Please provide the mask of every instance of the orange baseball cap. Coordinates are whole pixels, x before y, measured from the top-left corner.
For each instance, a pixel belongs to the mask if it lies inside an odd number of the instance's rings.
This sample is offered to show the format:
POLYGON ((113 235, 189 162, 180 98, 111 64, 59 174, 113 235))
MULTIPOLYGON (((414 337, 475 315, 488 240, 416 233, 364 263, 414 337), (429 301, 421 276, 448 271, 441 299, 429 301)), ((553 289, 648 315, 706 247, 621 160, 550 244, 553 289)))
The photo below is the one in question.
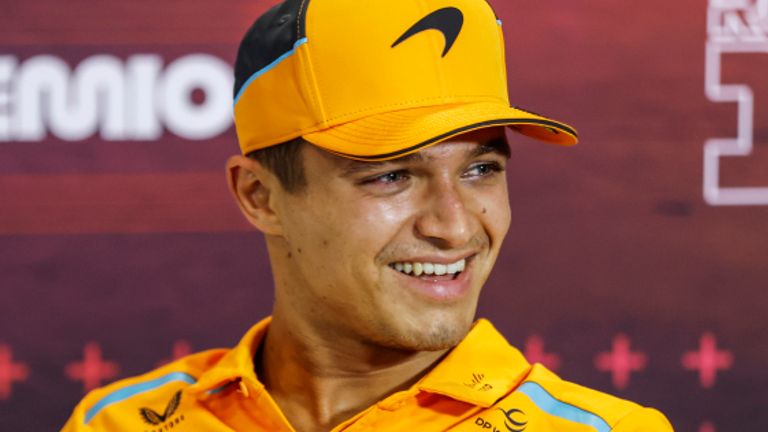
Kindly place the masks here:
POLYGON ((258 18, 246 34, 239 48, 235 69, 234 117, 241 150, 245 154, 300 137, 330 152, 353 159, 375 161, 400 157, 466 132, 494 126, 505 126, 538 140, 561 145, 577 144, 577 132, 568 125, 510 105, 507 87, 503 34, 500 21, 486 0, 285 0, 258 18))

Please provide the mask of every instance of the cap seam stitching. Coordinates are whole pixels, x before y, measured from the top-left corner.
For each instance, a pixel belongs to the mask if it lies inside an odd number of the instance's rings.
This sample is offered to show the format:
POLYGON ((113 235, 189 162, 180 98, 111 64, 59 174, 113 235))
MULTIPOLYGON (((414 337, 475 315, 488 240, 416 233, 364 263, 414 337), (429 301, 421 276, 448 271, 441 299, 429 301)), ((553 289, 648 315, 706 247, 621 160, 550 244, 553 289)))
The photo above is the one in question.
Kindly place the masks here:
POLYGON ((311 101, 313 105, 313 114, 320 116, 320 122, 316 123, 316 125, 327 125, 326 115, 319 88, 314 71, 313 63, 311 59, 311 55, 308 43, 304 56, 307 64, 306 71, 306 79, 308 80, 308 84, 311 101))
MULTIPOLYGON (((297 41, 300 38, 301 34, 301 26, 302 16, 305 4, 308 0, 302 0, 300 4, 296 21, 297 23, 296 33, 296 37, 297 41)), ((306 30, 306 19, 304 19, 305 23, 304 24, 306 30)))

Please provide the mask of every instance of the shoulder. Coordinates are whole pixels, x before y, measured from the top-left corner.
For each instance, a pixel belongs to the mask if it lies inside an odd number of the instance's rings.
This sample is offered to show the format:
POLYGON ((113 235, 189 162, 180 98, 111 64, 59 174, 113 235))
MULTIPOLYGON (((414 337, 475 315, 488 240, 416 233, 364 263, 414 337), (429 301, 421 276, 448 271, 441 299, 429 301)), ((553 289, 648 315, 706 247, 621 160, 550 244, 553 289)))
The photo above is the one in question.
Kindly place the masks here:
POLYGON ((112 431, 142 428, 170 421, 179 404, 184 403, 182 394, 184 389, 196 383, 199 376, 216 364, 230 350, 216 349, 190 355, 147 373, 121 380, 91 392, 77 405, 62 432, 109 430, 112 431))
POLYGON ((620 398, 561 379, 542 365, 536 363, 526 379, 518 388, 515 393, 521 393, 526 396, 536 410, 547 416, 592 427, 599 432, 664 432, 673 430, 667 419, 660 412, 620 398))

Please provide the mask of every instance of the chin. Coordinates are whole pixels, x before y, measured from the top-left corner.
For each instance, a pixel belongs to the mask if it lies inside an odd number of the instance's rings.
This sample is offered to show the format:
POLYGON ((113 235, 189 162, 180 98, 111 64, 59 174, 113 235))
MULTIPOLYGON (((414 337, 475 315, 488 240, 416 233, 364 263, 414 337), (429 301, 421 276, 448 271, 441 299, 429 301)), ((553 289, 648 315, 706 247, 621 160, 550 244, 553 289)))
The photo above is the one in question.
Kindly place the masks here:
POLYGON ((471 327, 473 314, 468 317, 461 316, 439 317, 432 319, 426 319, 430 314, 415 319, 399 322, 397 326, 390 331, 391 337, 385 345, 391 348, 407 351, 439 351, 449 349, 457 345, 464 338, 471 327))

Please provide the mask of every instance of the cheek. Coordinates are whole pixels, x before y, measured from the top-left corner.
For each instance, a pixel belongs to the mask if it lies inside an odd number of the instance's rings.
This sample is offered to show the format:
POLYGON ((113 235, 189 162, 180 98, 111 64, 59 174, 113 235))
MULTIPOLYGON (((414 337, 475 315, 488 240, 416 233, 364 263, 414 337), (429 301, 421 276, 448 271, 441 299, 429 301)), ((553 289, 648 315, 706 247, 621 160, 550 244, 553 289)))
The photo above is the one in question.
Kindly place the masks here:
POLYGON ((402 237, 404 231, 408 231, 408 221, 412 214, 412 210, 405 200, 369 200, 364 198, 359 200, 354 207, 346 208, 342 218, 341 214, 338 220, 346 233, 333 241, 344 241, 349 243, 345 248, 350 255, 350 260, 357 263, 356 272, 367 273, 371 272, 376 273, 380 272, 381 261, 397 239, 402 237))
POLYGON ((292 233, 289 239, 294 255, 300 247, 305 255, 308 251, 312 256, 307 258, 327 270, 348 273, 368 272, 369 265, 375 264, 375 260, 381 251, 385 249, 404 227, 412 212, 412 207, 405 198, 388 200, 361 198, 354 200, 335 198, 312 200, 301 206, 293 205, 292 209, 301 209, 290 214, 286 231, 292 233))
POLYGON ((297 197, 284 206, 281 218, 285 243, 290 259, 291 265, 295 267, 303 274, 312 275, 315 280, 321 280, 327 272, 332 271, 334 260, 330 257, 334 257, 340 252, 334 249, 338 244, 332 240, 340 237, 336 223, 337 218, 333 215, 333 208, 328 205, 319 205, 312 200, 301 199, 297 197))
POLYGON ((402 226, 404 222, 410 218, 413 212, 413 207, 408 200, 408 197, 404 196, 387 200, 381 200, 371 201, 361 200, 358 212, 357 218, 361 223, 361 225, 369 230, 387 231, 391 232, 402 226))
POLYGON ((506 184, 488 192, 487 194, 479 194, 480 199, 479 206, 482 208, 480 214, 484 225, 495 245, 499 245, 507 233, 511 222, 511 212, 506 184))

